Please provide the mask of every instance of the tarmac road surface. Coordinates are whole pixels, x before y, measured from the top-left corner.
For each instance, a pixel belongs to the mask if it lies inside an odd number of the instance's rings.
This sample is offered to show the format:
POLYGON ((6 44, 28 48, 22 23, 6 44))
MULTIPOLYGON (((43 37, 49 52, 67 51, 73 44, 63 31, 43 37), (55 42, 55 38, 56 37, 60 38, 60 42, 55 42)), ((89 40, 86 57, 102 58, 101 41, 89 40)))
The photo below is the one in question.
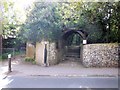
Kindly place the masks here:
POLYGON ((53 76, 55 77, 51 76, 10 76, 6 77, 7 78, 1 80, 0 83, 1 83, 0 86, 2 88, 118 88, 118 77, 59 77, 55 76, 57 77, 53 76))

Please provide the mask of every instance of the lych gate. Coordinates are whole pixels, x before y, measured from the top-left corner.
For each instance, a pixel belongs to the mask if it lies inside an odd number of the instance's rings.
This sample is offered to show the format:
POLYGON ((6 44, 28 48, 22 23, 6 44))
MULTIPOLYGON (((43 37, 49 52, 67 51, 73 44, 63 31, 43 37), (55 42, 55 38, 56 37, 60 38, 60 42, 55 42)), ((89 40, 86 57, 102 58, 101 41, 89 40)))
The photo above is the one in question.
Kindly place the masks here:
POLYGON ((61 39, 61 48, 63 60, 67 60, 66 59, 70 60, 71 57, 73 61, 74 60, 80 60, 82 51, 83 40, 86 40, 88 35, 85 31, 81 30, 69 29, 70 30, 66 30, 65 33, 64 31, 61 39))
POLYGON ((27 48, 27 52, 31 52, 29 48, 31 48, 34 50, 32 51, 36 50, 34 51, 36 52, 32 54, 32 57, 30 56, 32 59, 34 56, 34 54, 35 54, 36 63, 40 65, 46 65, 44 64, 50 65, 54 65, 59 63, 64 60, 68 61, 66 60, 68 60, 69 63, 70 60, 77 61, 82 61, 82 56, 83 40, 87 40, 87 38, 88 34, 84 31, 82 30, 78 30, 71 29, 64 31, 62 35, 61 34, 61 39, 59 39, 57 43, 53 42, 45 41, 37 42, 36 45, 36 49, 35 47, 34 49, 32 45, 28 43, 27 46, 28 50, 27 48))
POLYGON ((37 64, 42 65, 49 65, 47 66, 54 65, 60 63, 62 65, 66 65, 66 61, 69 66, 71 65, 74 66, 79 65, 81 66, 82 65, 86 67, 118 67, 119 54, 118 53, 119 48, 119 44, 92 44, 84 45, 82 44, 86 44, 87 37, 88 35, 85 31, 81 30, 70 29, 65 31, 64 31, 61 37, 60 41, 56 42, 43 41, 39 42, 36 43, 36 49, 31 43, 27 43, 27 50, 26 50, 28 54, 27 57, 33 58, 35 54, 35 59, 37 64), (30 52, 31 54, 31 49, 33 53, 34 51, 36 52, 29 55, 30 52), (69 60, 73 60, 72 62, 69 60), (63 62, 63 63, 61 62, 62 60, 63 62), (78 63, 81 62, 83 63, 78 63), (114 53, 111 53, 112 52, 114 53), (77 63, 76 62, 77 60, 77 63))

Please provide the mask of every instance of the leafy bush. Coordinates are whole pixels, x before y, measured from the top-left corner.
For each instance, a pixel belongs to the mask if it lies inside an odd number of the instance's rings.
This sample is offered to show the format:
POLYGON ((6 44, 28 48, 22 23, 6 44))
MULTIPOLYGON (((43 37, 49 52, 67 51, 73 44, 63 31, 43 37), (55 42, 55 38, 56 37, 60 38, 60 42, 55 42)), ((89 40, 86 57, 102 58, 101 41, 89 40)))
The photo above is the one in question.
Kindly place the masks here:
POLYGON ((2 59, 7 59, 8 58, 8 54, 6 53, 4 54, 2 54, 2 59))
POLYGON ((2 59, 7 59, 8 58, 8 54, 3 54, 2 57, 2 59))
POLYGON ((36 64, 36 61, 33 61, 32 64, 36 64))
POLYGON ((28 57, 26 57, 25 60, 27 62, 31 62, 32 64, 36 64, 36 63, 35 59, 28 57))
POLYGON ((8 54, 6 53, 1 55, 0 56, 0 61, 3 61, 7 59, 8 58, 8 54))
POLYGON ((34 59, 29 57, 26 57, 25 60, 27 62, 34 61, 34 59))
POLYGON ((2 59, 2 55, 0 55, 0 62, 2 59))

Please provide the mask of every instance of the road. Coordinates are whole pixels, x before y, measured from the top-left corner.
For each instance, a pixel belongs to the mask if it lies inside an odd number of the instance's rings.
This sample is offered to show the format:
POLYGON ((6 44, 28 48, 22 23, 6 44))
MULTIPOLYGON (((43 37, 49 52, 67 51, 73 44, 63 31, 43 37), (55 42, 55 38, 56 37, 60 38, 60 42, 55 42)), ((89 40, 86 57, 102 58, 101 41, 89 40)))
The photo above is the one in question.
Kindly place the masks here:
POLYGON ((0 88, 1 87, 4 88, 2 87, 7 88, 118 88, 118 78, 116 77, 59 77, 55 76, 57 77, 47 76, 10 76, 6 78, 1 81, 0 82, 0 83, 2 82, 2 84, 0 84, 0 88))

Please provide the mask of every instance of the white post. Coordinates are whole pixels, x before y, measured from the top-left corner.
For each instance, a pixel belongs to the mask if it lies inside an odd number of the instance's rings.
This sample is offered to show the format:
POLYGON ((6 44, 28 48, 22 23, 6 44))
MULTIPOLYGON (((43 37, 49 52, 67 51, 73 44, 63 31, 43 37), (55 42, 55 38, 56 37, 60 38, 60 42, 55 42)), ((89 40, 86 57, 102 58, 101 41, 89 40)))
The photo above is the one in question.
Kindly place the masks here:
POLYGON ((8 54, 8 59, 12 58, 11 57, 11 54, 8 54))
POLYGON ((87 44, 87 40, 83 40, 83 44, 87 44))

